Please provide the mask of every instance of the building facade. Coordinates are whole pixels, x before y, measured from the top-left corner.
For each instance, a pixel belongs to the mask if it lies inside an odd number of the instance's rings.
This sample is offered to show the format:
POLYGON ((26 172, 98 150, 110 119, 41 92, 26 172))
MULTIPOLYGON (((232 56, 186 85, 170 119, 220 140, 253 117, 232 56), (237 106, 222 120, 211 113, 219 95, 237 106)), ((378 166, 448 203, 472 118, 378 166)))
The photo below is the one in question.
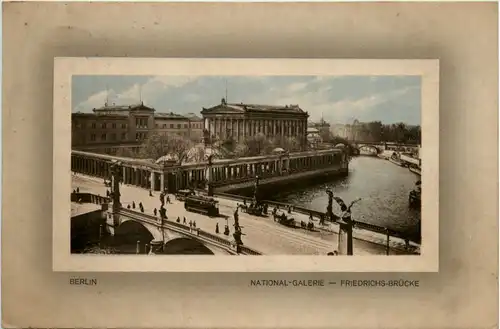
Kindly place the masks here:
POLYGON ((226 103, 225 99, 222 99, 221 104, 208 108, 204 108, 201 112, 204 122, 204 128, 208 137, 211 142, 231 138, 239 142, 243 141, 246 138, 255 136, 261 134, 269 138, 280 137, 298 137, 303 146, 307 144, 307 120, 309 116, 307 112, 303 111, 298 105, 290 105, 280 106, 226 103))
POLYGON ((203 132, 203 122, 201 118, 184 116, 173 113, 161 113, 150 107, 146 106, 142 102, 139 104, 118 106, 114 104, 110 105, 106 104, 100 108, 94 108, 91 113, 72 113, 72 148, 93 152, 114 154, 121 148, 126 148, 130 150, 137 150, 148 136, 154 132, 166 136, 175 134, 201 143, 203 132))
POLYGON ((189 119, 189 125, 190 129, 189 134, 190 138, 195 142, 203 142, 203 135, 204 125, 203 118, 200 117, 193 113, 189 113, 185 116, 189 119))

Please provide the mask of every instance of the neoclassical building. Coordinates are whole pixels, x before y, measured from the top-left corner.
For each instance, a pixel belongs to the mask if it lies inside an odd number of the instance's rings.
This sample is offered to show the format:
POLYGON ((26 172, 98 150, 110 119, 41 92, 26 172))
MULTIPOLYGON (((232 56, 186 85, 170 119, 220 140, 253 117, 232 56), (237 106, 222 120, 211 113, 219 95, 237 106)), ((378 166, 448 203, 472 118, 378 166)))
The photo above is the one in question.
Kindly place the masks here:
POLYGON ((209 108, 203 108, 201 112, 204 120, 206 131, 211 140, 220 140, 231 138, 238 141, 242 141, 247 137, 255 136, 260 133, 269 138, 273 138, 278 136, 287 137, 298 137, 301 142, 305 145, 307 142, 307 121, 309 114, 303 110, 297 105, 286 105, 282 106, 235 103, 227 103, 223 98, 219 104, 209 108))
POLYGON ((138 149, 151 132, 156 132, 164 136, 177 135, 201 142, 203 133, 203 120, 192 113, 185 116, 170 112, 168 113, 159 112, 141 102, 140 104, 118 105, 105 103, 103 107, 92 109, 92 113, 72 113, 72 147, 83 151, 113 154, 120 148, 138 149))

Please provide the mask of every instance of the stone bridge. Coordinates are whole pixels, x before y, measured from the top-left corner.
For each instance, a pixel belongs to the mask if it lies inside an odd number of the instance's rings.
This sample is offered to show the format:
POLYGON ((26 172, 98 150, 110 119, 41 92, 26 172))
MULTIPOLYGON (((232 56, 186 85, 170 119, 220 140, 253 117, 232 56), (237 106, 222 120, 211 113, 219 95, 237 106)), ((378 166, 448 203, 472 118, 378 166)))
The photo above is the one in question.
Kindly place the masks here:
POLYGON ((356 149, 359 150, 363 149, 375 151, 378 155, 384 151, 397 151, 410 153, 414 153, 419 151, 420 147, 419 145, 411 144, 404 144, 388 142, 374 142, 354 141, 350 141, 351 145, 356 149))
MULTIPOLYGON (((168 220, 161 220, 161 218, 122 208, 118 213, 118 222, 111 211, 107 213, 107 227, 110 233, 115 236, 115 240, 124 245, 135 246, 138 253, 150 250, 148 249, 154 242, 163 244, 163 250, 162 254, 195 254, 218 255, 236 255, 236 246, 228 239, 179 223, 168 220)), ((260 253, 247 247, 243 246, 239 253, 249 255, 259 255, 260 253)))

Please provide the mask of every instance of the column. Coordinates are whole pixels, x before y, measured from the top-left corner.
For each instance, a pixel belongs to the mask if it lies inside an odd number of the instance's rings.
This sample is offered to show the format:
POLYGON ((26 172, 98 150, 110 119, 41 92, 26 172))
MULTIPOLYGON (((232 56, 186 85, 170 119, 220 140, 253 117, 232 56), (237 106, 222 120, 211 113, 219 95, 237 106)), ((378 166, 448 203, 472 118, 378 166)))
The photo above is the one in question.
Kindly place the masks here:
POLYGON ((150 187, 151 191, 155 191, 155 184, 156 186, 155 182, 156 176, 154 171, 151 171, 150 176, 150 187))
POLYGON ((236 121, 236 141, 240 142, 240 121, 242 120, 238 119, 236 121))

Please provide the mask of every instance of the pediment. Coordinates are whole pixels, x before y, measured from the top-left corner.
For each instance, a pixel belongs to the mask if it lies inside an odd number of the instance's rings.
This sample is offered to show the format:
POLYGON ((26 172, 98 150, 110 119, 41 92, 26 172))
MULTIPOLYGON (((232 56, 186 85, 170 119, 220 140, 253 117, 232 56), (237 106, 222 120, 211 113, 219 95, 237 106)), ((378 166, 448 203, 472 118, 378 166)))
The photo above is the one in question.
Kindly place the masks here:
POLYGON ((240 114, 245 112, 244 108, 240 108, 233 106, 231 106, 220 105, 210 108, 203 108, 201 112, 203 114, 240 114))

